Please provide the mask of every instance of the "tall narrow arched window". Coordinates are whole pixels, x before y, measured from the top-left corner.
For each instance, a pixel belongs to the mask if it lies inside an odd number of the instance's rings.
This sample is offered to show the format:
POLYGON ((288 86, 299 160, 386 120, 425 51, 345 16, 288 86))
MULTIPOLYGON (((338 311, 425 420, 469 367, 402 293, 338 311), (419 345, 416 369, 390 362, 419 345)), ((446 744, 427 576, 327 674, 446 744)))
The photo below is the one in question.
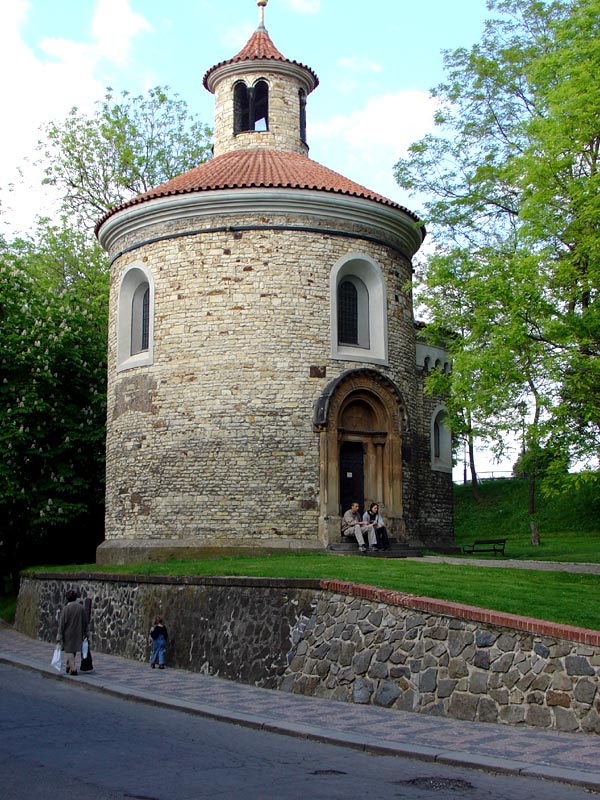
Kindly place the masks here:
POLYGON ((233 93, 234 107, 234 134, 249 130, 249 96, 248 89, 245 83, 240 81, 235 84, 233 93))
POLYGON ((365 348, 369 348, 369 294, 367 288, 361 279, 353 275, 348 275, 338 284, 337 299, 338 344, 365 348))
POLYGON ((131 322, 131 340, 130 355, 135 355, 141 352, 148 350, 149 342, 149 308, 150 288, 148 282, 143 282, 138 285, 133 295, 132 301, 131 322))
POLYGON ((356 288, 352 282, 348 280, 343 280, 338 289, 338 341, 341 343, 358 345, 358 294, 356 288))
POLYGON ((117 371, 153 364, 154 308, 154 282, 150 270, 141 262, 136 262, 125 269, 119 289, 117 327, 116 358, 117 371))
POLYGON ((448 418, 447 413, 443 406, 439 406, 434 412, 431 419, 430 438, 431 436, 431 466, 434 471, 448 472, 452 472, 452 437, 448 422, 448 418))
POLYGON ((251 94, 251 119, 250 121, 251 129, 257 131, 264 130, 268 130, 268 110, 269 92, 268 85, 265 80, 260 80, 252 87, 251 94))
POLYGON ((303 89, 299 89, 299 122, 300 138, 302 142, 306 143, 307 140, 306 135, 306 93, 303 89))

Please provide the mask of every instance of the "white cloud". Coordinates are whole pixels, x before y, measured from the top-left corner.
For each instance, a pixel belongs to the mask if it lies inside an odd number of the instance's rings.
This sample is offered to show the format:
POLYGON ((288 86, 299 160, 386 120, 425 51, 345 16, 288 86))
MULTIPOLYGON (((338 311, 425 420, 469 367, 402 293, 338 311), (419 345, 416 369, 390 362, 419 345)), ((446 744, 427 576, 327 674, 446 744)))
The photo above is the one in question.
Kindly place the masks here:
POLYGON ((345 116, 341 115, 311 123, 308 130, 311 157, 355 181, 404 205, 411 205, 397 185, 393 176, 393 168, 398 159, 404 155, 411 143, 421 138, 433 128, 433 119, 436 103, 427 93, 415 91, 401 91, 397 93, 390 93, 369 99, 364 107, 345 116))
POLYGON ((49 121, 64 118, 73 105, 88 110, 103 96, 106 84, 101 70, 112 65, 122 65, 127 61, 134 36, 151 29, 145 19, 131 11, 128 0, 98 0, 90 29, 91 41, 80 42, 64 39, 46 38, 37 43, 42 54, 38 56, 24 40, 21 30, 32 5, 25 0, 13 0, 0 4, 0 30, 3 36, 0 51, 0 74, 12 77, 3 83, 3 107, 10 110, 10 123, 0 127, 0 179, 2 210, 9 213, 2 217, 3 224, 9 223, 17 229, 28 227, 37 213, 48 213, 44 207, 40 176, 31 163, 35 158, 40 126, 49 121), (26 183, 22 183, 19 167, 24 167, 26 183), (15 191, 7 195, 6 188, 15 183, 15 191))
POLYGON ((342 139, 352 148, 359 149, 370 158, 376 158, 376 148, 381 147, 386 149, 393 148, 398 158, 413 141, 420 138, 432 128, 434 114, 436 106, 435 102, 427 93, 408 90, 394 94, 390 93, 369 99, 364 107, 353 112, 347 116, 340 115, 329 120, 318 122, 311 126, 311 135, 319 139, 342 139))
POLYGON ((226 48, 226 52, 232 51, 231 56, 235 55, 248 41, 256 29, 256 26, 246 22, 244 25, 237 25, 233 26, 227 30, 222 38, 222 41, 226 48))
POLYGON ((340 57, 337 62, 341 67, 350 71, 363 73, 366 72, 382 72, 384 68, 380 65, 365 58, 354 56, 356 57, 340 57))
POLYGON ((288 7, 294 11, 303 14, 317 14, 320 10, 320 0, 287 0, 288 7))
POLYGON ((152 26, 142 15, 133 11, 129 5, 129 0, 98 0, 92 23, 92 31, 95 42, 95 48, 100 56, 122 66, 127 63, 133 39, 141 33, 152 31, 152 26))

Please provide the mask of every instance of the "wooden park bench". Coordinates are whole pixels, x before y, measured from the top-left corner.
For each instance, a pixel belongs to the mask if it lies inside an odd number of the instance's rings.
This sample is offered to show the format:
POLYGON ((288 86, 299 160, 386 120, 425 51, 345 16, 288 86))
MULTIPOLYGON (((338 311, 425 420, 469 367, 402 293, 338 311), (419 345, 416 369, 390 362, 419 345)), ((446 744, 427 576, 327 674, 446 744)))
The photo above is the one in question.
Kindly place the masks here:
POLYGON ((475 540, 472 544, 463 546, 463 553, 471 553, 469 554, 488 552, 504 556, 505 554, 505 547, 507 539, 503 538, 496 539, 481 539, 475 540))

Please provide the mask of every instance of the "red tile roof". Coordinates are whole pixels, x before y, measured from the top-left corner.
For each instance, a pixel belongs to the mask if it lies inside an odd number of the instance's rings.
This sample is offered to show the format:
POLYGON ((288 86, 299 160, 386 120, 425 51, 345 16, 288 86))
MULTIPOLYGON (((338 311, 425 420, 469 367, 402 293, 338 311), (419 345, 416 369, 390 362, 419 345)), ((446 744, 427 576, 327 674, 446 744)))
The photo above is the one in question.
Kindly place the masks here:
POLYGON ((319 83, 317 75, 307 66, 298 62, 285 58, 275 46, 272 41, 267 31, 263 28, 259 28, 254 33, 243 48, 234 56, 230 59, 220 62, 208 70, 205 74, 203 80, 204 87, 210 91, 208 80, 210 76, 214 71, 223 66, 240 62, 256 60, 271 60, 284 62, 296 65, 307 71, 311 75, 314 82, 314 89, 319 83))
POLYGON ((384 196, 377 194, 310 159, 303 155, 285 151, 257 149, 227 152, 196 167, 124 203, 108 212, 98 224, 96 231, 110 217, 118 211, 157 198, 195 192, 204 192, 214 190, 262 187, 271 188, 307 189, 348 195, 374 201, 403 211, 416 221, 420 221, 414 213, 384 196))

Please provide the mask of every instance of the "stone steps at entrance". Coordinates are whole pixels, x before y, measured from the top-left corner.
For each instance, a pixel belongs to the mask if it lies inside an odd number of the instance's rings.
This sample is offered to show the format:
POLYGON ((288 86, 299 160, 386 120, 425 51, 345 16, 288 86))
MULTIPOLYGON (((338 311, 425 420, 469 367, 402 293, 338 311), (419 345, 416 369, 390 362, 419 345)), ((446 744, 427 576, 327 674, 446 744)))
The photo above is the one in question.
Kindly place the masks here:
POLYGON ((395 558, 418 557, 422 555, 421 551, 399 542, 395 538, 390 538, 390 550, 384 551, 359 553, 357 542, 345 541, 328 545, 327 551, 333 554, 340 555, 361 555, 373 558, 395 558))

